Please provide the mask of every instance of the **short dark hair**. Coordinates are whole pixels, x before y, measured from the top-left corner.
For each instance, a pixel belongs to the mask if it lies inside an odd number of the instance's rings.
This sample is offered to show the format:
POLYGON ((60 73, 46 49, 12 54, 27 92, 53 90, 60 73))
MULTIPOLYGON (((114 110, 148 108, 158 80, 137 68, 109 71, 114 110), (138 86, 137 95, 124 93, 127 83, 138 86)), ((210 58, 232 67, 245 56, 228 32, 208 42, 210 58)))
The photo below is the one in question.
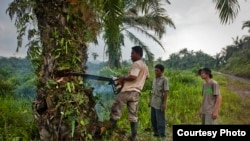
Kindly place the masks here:
POLYGON ((164 72, 164 66, 161 64, 156 64, 154 68, 156 68, 160 70, 162 72, 164 72))
POLYGON ((141 46, 136 46, 132 47, 133 52, 134 51, 142 57, 143 55, 143 50, 141 46))
POLYGON ((206 74, 208 74, 210 78, 214 78, 213 77, 211 69, 204 67, 206 68, 199 69, 198 72, 199 76, 203 70, 206 74))

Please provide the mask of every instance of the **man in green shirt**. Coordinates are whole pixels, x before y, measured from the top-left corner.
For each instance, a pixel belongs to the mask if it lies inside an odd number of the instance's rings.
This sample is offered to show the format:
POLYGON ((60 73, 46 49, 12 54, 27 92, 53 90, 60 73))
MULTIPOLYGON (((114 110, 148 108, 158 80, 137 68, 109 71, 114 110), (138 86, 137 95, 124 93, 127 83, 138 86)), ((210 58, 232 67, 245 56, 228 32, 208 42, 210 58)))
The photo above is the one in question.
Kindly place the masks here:
POLYGON ((211 125, 215 124, 215 120, 218 118, 219 110, 221 103, 221 99, 222 99, 219 88, 219 84, 214 80, 212 79, 213 77, 210 69, 208 68, 203 68, 198 71, 198 73, 204 81, 204 83, 202 89, 202 93, 203 99, 201 104, 200 113, 202 124, 211 125))
POLYGON ((155 77, 153 80, 151 97, 150 98, 149 106, 151 107, 151 121, 153 129, 154 135, 154 136, 159 137, 160 137, 165 141, 166 139, 166 130, 165 132, 166 126, 165 112, 167 104, 167 97, 169 89, 169 83, 167 77, 164 76, 164 67, 162 64, 158 64, 154 66, 155 70, 155 77))

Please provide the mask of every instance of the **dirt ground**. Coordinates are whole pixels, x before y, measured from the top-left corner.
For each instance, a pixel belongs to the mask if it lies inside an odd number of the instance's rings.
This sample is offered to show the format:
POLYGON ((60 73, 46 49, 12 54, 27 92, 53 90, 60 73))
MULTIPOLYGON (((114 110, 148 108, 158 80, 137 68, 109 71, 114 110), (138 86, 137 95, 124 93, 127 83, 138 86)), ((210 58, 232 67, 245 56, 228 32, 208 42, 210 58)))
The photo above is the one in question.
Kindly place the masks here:
POLYGON ((249 111, 250 103, 250 80, 245 78, 241 78, 233 75, 224 74, 226 77, 227 75, 227 80, 229 89, 241 97, 242 100, 240 104, 241 104, 242 107, 240 113, 242 121, 243 119, 243 124, 250 124, 250 118, 249 120, 250 114, 250 109, 249 111))
POLYGON ((243 78, 232 75, 226 74, 222 74, 226 76, 227 76, 228 80, 228 82, 230 90, 231 90, 240 96, 243 100, 248 100, 246 101, 250 100, 250 79, 243 78), (238 85, 235 85, 236 84, 238 85))

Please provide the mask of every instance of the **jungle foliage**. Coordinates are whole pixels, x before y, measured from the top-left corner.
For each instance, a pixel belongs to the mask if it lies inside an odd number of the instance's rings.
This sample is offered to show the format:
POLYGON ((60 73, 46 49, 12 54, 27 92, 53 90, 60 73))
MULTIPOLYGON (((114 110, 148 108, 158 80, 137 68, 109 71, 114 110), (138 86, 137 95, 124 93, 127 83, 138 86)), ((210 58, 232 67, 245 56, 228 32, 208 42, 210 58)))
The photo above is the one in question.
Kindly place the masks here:
MULTIPOLYGON (((116 1, 99 0, 95 1, 91 0, 86 1, 78 0, 55 0, 51 1, 37 0, 14 0, 8 7, 7 12, 12 20, 14 19, 18 34, 18 42, 17 51, 22 45, 22 38, 28 31, 28 40, 30 41, 27 46, 29 47, 28 56, 31 61, 34 68, 34 73, 37 78, 35 82, 36 88, 36 96, 32 104, 33 116, 39 132, 39 136, 41 140, 91 140, 103 134, 103 127, 97 123, 98 116, 93 108, 97 102, 95 96, 91 87, 86 87, 81 79, 77 77, 65 76, 69 71, 78 71, 82 72, 86 71, 86 64, 88 56, 87 51, 88 44, 95 41, 100 32, 100 28, 104 25, 112 25, 118 29, 120 21, 112 19, 108 16, 111 12, 120 19, 124 10, 118 5, 116 1)), ((234 19, 238 11, 238 1, 232 1, 225 3, 225 0, 217 0, 212 2, 217 3, 216 8, 220 13, 219 17, 224 24, 234 19)), ((152 6, 146 1, 137 0, 139 1, 130 1, 143 8, 142 12, 152 6)), ((16 133, 15 138, 10 137, 15 140, 24 139, 22 135, 16 133)), ((118 32, 113 32, 109 29, 110 36, 118 37, 118 32)), ((8 132, 0 137, 4 140, 9 138, 8 132)), ((2 123, 7 126, 10 125, 7 121, 2 123)))
MULTIPOLYGON (((202 98, 200 94, 201 88, 203 82, 197 74, 197 69, 193 67, 193 70, 181 70, 166 68, 164 75, 169 78, 170 88, 166 113, 167 121, 167 133, 168 137, 172 137, 172 125, 179 124, 199 124, 200 120, 198 115, 200 102, 202 98)), ((4 128, 0 128, 0 140, 35 140, 39 140, 38 130, 32 114, 32 106, 33 100, 25 98, 13 96, 1 96, 0 101, 1 101, 0 112, 2 113, 0 117, 0 125, 4 128)), ((124 106, 123 117, 119 120, 117 132, 112 133, 112 137, 107 126, 109 119, 110 108, 115 96, 110 86, 106 82, 90 81, 86 81, 81 85, 88 85, 94 88, 93 93, 95 97, 95 101, 96 105, 94 106, 98 116, 99 123, 105 123, 101 127, 99 140, 115 141, 118 140, 125 140, 126 136, 130 134, 130 129, 127 117, 127 110, 124 106)), ((224 124, 229 124, 250 123, 244 118, 239 119, 238 116, 241 111, 240 97, 233 92, 228 87, 228 80, 224 77, 214 72, 214 77, 220 84, 222 93, 224 98, 223 99, 219 123, 224 124)), ((157 140, 151 136, 152 132, 150 120, 149 121, 150 110, 147 104, 151 87, 152 80, 154 76, 153 68, 150 68, 150 78, 147 80, 140 99, 138 140, 157 140)), ((129 67, 129 64, 121 69, 111 69, 108 67, 104 67, 100 70, 97 66, 97 70, 91 71, 91 69, 88 71, 95 72, 99 75, 111 77, 119 75, 125 75, 129 67)), ((76 107, 68 107, 73 109, 76 107)), ((22 77, 22 74, 17 76, 22 77)), ((9 94, 9 91, 4 94, 9 94)), ((64 114, 70 114, 69 112, 64 114)))
POLYGON ((0 95, 1 97, 10 96, 21 98, 34 98, 35 96, 35 89, 36 77, 34 76, 34 72, 31 66, 31 65, 30 61, 25 58, 17 58, 13 57, 7 58, 2 57, 4 58, 0 58, 0 95))
POLYGON ((187 69, 191 69, 195 67, 208 67, 224 73, 227 73, 242 77, 250 78, 250 60, 249 62, 250 54, 250 21, 245 21, 242 26, 242 29, 247 28, 248 28, 249 34, 239 37, 233 38, 232 43, 227 45, 226 47, 222 48, 222 50, 214 56, 212 56, 201 51, 202 50, 198 51, 189 50, 185 48, 176 53, 171 54, 169 58, 170 59, 164 60, 166 61, 160 60, 158 59, 157 61, 162 63, 171 68, 184 70, 187 69))

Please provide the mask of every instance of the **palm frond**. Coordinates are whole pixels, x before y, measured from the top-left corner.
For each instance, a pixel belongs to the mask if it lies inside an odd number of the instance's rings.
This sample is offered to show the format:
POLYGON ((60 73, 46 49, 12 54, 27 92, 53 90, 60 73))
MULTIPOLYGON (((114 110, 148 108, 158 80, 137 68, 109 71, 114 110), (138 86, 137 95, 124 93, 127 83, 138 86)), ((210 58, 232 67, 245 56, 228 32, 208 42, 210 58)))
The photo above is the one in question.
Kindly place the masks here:
POLYGON ((214 3, 216 3, 215 9, 216 7, 216 9, 219 13, 219 17, 221 21, 222 24, 226 24, 227 22, 229 24, 233 22, 237 15, 240 10, 240 6, 237 0, 213 0, 214 3))
POLYGON ((130 40, 131 41, 135 44, 138 45, 140 45, 143 49, 145 53, 146 57, 147 55, 146 59, 147 58, 149 63, 152 64, 153 64, 154 56, 154 54, 150 51, 149 47, 144 44, 139 38, 136 37, 138 36, 136 36, 131 32, 127 30, 126 31, 126 35, 130 40))
POLYGON ((8 14, 12 21, 14 17, 15 19, 15 25, 17 28, 17 34, 18 32, 17 39, 17 46, 16 51, 17 53, 22 46, 23 38, 23 37, 25 34, 27 27, 29 27, 28 24, 36 23, 36 19, 32 12, 35 2, 31 0, 30 1, 24 0, 14 0, 14 1, 10 3, 8 8, 6 9, 6 13, 8 14))
POLYGON ((247 28, 249 28, 249 34, 250 32, 250 21, 247 21, 243 23, 242 29, 247 28))
POLYGON ((160 6, 162 6, 158 1, 152 0, 154 1, 149 1, 149 7, 152 9, 146 13, 138 15, 139 14, 135 11, 136 9, 137 8, 133 7, 127 11, 126 12, 124 19, 123 17, 123 22, 127 24, 132 26, 135 25, 142 26, 143 28, 155 31, 155 33, 160 39, 165 32, 166 34, 166 27, 168 26, 174 28, 176 28, 172 20, 166 13, 167 13, 165 9, 160 6))
POLYGON ((155 37, 155 36, 148 32, 148 30, 146 30, 138 26, 134 26, 133 28, 139 32, 140 32, 147 37, 151 39, 155 42, 165 51, 165 50, 160 40, 157 40, 159 39, 155 37))

